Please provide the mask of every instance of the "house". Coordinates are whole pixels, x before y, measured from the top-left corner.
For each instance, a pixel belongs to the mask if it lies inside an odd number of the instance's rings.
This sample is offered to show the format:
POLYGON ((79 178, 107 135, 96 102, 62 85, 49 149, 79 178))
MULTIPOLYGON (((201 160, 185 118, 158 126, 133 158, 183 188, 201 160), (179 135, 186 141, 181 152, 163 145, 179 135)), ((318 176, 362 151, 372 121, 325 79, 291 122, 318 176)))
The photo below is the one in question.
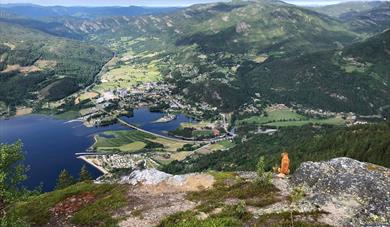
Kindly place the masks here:
POLYGON ((121 98, 125 98, 128 94, 128 90, 125 88, 118 88, 116 91, 116 95, 121 98))
POLYGON ((109 91, 108 92, 104 92, 102 96, 103 97, 105 101, 109 101, 112 100, 117 99, 117 96, 114 95, 113 92, 109 91))

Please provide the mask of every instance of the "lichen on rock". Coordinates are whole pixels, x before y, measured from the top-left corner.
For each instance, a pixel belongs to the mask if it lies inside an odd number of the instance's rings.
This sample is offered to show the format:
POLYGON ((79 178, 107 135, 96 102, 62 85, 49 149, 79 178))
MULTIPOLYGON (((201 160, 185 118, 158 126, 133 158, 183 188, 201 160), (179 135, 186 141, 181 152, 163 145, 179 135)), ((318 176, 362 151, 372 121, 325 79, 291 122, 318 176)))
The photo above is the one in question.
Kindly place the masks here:
POLYGON ((335 225, 347 225, 390 224, 390 170, 386 168, 348 158, 336 158, 331 160, 322 162, 308 162, 302 163, 292 176, 291 181, 293 185, 304 185, 309 191, 306 200, 327 212, 329 212, 335 225))

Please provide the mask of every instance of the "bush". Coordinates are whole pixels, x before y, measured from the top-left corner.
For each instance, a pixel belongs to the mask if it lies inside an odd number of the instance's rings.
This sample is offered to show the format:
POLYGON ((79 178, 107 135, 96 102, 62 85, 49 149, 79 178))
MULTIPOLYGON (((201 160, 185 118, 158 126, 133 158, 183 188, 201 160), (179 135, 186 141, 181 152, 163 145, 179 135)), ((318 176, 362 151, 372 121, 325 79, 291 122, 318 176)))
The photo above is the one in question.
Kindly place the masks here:
POLYGON ((271 184, 272 184, 272 173, 270 172, 266 172, 265 169, 265 161, 263 156, 261 156, 258 162, 256 168, 257 166, 257 176, 255 180, 255 182, 259 185, 263 186, 267 186, 271 184))

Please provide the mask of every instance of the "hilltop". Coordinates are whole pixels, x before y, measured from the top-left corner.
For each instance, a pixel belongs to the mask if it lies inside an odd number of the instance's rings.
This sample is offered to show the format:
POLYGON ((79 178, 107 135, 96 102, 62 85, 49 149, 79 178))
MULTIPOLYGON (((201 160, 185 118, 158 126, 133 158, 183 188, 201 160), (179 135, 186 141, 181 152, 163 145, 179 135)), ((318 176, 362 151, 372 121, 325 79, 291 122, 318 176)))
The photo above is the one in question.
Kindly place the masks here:
POLYGON ((289 179, 274 176, 270 185, 261 185, 256 182, 256 172, 215 172, 172 176, 155 170, 138 170, 125 178, 131 181, 121 181, 121 184, 103 183, 96 184, 84 182, 59 190, 28 198, 9 207, 9 217, 19 218, 20 223, 26 222, 35 225, 55 225, 72 226, 92 225, 149 226, 237 226, 291 225, 332 226, 359 225, 385 223, 390 216, 390 212, 387 206, 390 183, 389 178, 390 170, 383 167, 346 158, 338 158, 323 162, 307 162, 302 164, 289 179))

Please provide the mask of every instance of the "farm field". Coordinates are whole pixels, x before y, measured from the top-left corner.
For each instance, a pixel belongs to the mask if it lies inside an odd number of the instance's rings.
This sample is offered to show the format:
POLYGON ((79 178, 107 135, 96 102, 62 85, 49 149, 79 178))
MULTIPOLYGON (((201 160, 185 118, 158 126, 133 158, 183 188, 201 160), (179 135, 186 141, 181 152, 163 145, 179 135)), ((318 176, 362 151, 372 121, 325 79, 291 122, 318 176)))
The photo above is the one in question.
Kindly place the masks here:
POLYGON ((134 52, 132 46, 143 40, 141 39, 137 39, 128 41, 125 39, 121 41, 113 43, 112 48, 118 51, 118 55, 111 60, 109 65, 100 78, 100 83, 93 87, 93 90, 100 93, 106 91, 118 88, 125 88, 129 89, 135 86, 151 82, 157 82, 162 80, 162 77, 158 68, 159 60, 152 60, 157 53, 144 51, 145 52, 134 52), (124 49, 118 50, 123 47, 127 47, 124 49), (149 59, 146 62, 145 59, 149 59))
POLYGON ((80 94, 78 98, 79 98, 79 101, 82 101, 90 99, 96 98, 99 94, 95 92, 87 92, 80 94))
POLYGON ((201 148, 196 151, 196 154, 200 154, 202 155, 209 154, 215 151, 222 150, 227 150, 234 147, 235 145, 234 143, 226 140, 225 141, 221 141, 213 144, 208 145, 201 148))
POLYGON ((112 131, 104 132, 104 134, 98 135, 95 136, 96 141, 92 148, 98 153, 123 152, 128 153, 140 151, 144 149, 159 150, 159 151, 176 152, 177 148, 182 148, 186 143, 167 139, 154 136, 148 134, 137 130, 128 130, 124 131, 112 131))
POLYGON ((246 119, 240 120, 238 121, 238 125, 243 124, 249 124, 262 125, 278 127, 299 126, 310 124, 321 124, 338 125, 342 125, 346 123, 342 118, 338 117, 331 118, 325 119, 319 119, 309 118, 304 116, 297 113, 293 110, 289 108, 284 108, 280 109, 266 109, 267 116, 253 116, 246 119))
POLYGON ((131 88, 137 85, 152 82, 157 82, 162 79, 157 67, 156 62, 154 62, 147 65, 132 65, 124 64, 117 67, 112 67, 102 76, 101 80, 101 84, 96 85, 93 89, 99 92, 106 91, 118 88, 131 88))
POLYGON ((211 130, 195 130, 197 131, 193 131, 192 134, 195 138, 210 137, 214 136, 213 135, 213 131, 211 130))
POLYGON ((206 121, 201 121, 199 122, 193 123, 189 122, 185 122, 181 123, 180 127, 181 126, 183 128, 193 128, 199 130, 200 130, 213 124, 210 123, 212 122, 206 121))
POLYGON ((296 113, 292 109, 286 108, 287 109, 274 110, 270 110, 272 111, 267 110, 267 116, 253 116, 249 118, 242 120, 238 121, 239 124, 245 123, 252 124, 263 124, 276 121, 293 120, 302 120, 306 119, 306 117, 296 113))
POLYGON ((344 125, 346 121, 339 117, 333 117, 335 118, 321 119, 311 119, 307 120, 291 121, 284 121, 268 123, 265 125, 269 126, 282 127, 297 126, 301 126, 309 124, 328 125, 344 125))

